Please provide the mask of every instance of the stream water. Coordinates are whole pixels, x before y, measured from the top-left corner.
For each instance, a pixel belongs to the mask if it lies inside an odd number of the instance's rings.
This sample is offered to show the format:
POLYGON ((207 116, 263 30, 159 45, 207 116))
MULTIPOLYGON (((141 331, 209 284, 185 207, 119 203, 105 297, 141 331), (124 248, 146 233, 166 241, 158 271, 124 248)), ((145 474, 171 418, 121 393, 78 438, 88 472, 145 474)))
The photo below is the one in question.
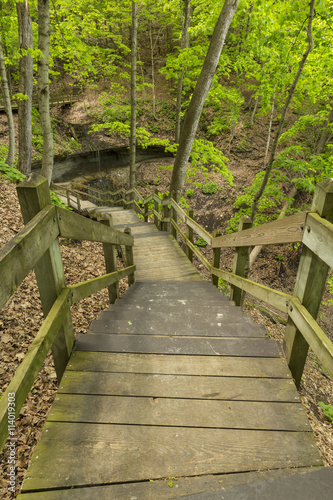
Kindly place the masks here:
MULTIPOLYGON (((52 182, 65 182, 75 178, 87 175, 110 171, 117 168, 128 167, 129 163, 129 147, 115 148, 88 152, 70 155, 65 158, 55 157, 54 162, 53 175, 52 182)), ((139 163, 156 159, 173 156, 169 153, 166 153, 163 147, 151 147, 144 149, 137 147, 136 162, 139 163)), ((32 167, 39 170, 41 164, 37 164, 32 167)))

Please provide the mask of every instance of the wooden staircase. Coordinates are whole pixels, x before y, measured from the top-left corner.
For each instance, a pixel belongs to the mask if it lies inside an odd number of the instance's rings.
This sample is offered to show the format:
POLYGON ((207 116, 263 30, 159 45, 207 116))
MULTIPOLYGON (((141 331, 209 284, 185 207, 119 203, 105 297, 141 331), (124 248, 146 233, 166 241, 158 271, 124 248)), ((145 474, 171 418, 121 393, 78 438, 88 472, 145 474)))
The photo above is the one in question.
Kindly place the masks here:
POLYGON ((185 495, 220 491, 222 487, 254 482, 264 478, 299 472, 323 466, 306 416, 285 360, 277 343, 267 338, 264 328, 256 324, 208 282, 203 281, 169 234, 158 232, 154 225, 138 221, 137 216, 130 210, 108 209, 112 215, 115 228, 131 227, 135 242, 134 251, 137 281, 120 299, 92 323, 89 334, 79 335, 23 485, 21 498, 25 500, 36 499, 161 499, 178 498, 185 495))

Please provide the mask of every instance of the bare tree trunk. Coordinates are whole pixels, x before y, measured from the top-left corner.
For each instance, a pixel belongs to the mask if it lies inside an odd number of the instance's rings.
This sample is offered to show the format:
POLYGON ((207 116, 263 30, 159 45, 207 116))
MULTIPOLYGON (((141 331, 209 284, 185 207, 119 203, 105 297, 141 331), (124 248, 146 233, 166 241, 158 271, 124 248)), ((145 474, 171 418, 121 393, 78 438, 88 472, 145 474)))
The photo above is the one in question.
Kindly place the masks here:
POLYGON ((312 24, 314 13, 314 8, 315 0, 311 0, 310 5, 310 10, 307 29, 308 45, 306 50, 299 65, 298 71, 291 87, 289 90, 287 99, 284 107, 282 111, 277 131, 275 137, 272 150, 268 164, 266 169, 264 178, 261 185, 254 198, 251 214, 252 222, 254 219, 258 202, 261 197, 268 182, 269 178, 275 158, 276 150, 277 152, 278 141, 282 131, 286 115, 288 109, 300 77, 302 73, 306 60, 313 46, 312 28, 312 24))
POLYGON ((50 115, 49 98, 49 57, 50 35, 50 27, 49 0, 38 0, 38 47, 44 57, 39 57, 37 62, 38 74, 38 92, 39 112, 41 123, 43 142, 43 149, 41 174, 48 179, 49 186, 52 180, 53 162, 53 135, 50 115))
POLYGON ((253 125, 254 123, 255 114, 256 114, 259 101, 259 97, 258 96, 255 100, 255 103, 253 111, 251 115, 250 124, 253 125))
POLYGON ((132 2, 132 22, 131 45, 131 115, 130 138, 130 189, 134 188, 136 185, 136 166, 135 162, 136 158, 136 96, 137 90, 136 81, 137 73, 136 69, 137 63, 137 42, 138 20, 138 6, 137 2, 132 2))
MULTIPOLYGON (((33 81, 33 57, 28 53, 21 55, 20 64, 20 71, 19 92, 25 95, 26 99, 18 101, 18 134, 19 146, 18 169, 23 173, 28 175, 31 171, 32 145, 32 103, 33 81)), ((22 51, 33 50, 33 43, 32 26, 28 2, 26 1, 16 3, 16 8, 18 17, 19 35, 19 44, 22 51)))
POLYGON ((12 112, 10 92, 8 82, 7 75, 4 58, 2 44, 0 39, 0 74, 2 86, 4 97, 4 106, 7 117, 8 122, 9 138, 9 142, 8 153, 6 161, 7 164, 12 167, 14 162, 15 148, 15 132, 13 116, 12 112))
POLYGON ((274 115, 275 103, 276 93, 274 93, 272 105, 271 110, 270 120, 266 146, 264 164, 264 170, 266 167, 269 150, 271 139, 272 126, 273 122, 274 115))
POLYGON ((152 105, 153 115, 154 119, 156 119, 156 115, 155 110, 156 105, 155 100, 156 102, 155 93, 155 72, 154 68, 155 66, 154 51, 154 47, 152 29, 152 22, 153 21, 149 20, 149 36, 150 40, 151 60, 152 81, 152 105))
POLYGON ((330 136, 330 134, 327 128, 329 124, 333 123, 333 106, 332 108, 327 119, 321 134, 321 136, 318 143, 315 152, 316 156, 317 155, 324 153, 326 145, 327 142, 330 136))
POLYGON ((197 129, 204 103, 211 87, 214 75, 217 68, 227 32, 238 5, 238 0, 226 0, 224 4, 214 30, 209 48, 199 77, 188 108, 185 117, 180 138, 179 145, 175 160, 170 187, 170 192, 174 191, 177 202, 180 199, 184 184, 188 161, 197 129))
MULTIPOLYGON (((190 27, 191 19, 191 9, 190 0, 183 0, 182 19, 182 29, 181 50, 185 49, 190 47, 190 38, 188 34, 188 28, 190 27)), ((178 80, 177 91, 176 114, 175 142, 179 143, 181 123, 181 111, 182 95, 184 72, 186 71, 182 67, 181 73, 178 80)))

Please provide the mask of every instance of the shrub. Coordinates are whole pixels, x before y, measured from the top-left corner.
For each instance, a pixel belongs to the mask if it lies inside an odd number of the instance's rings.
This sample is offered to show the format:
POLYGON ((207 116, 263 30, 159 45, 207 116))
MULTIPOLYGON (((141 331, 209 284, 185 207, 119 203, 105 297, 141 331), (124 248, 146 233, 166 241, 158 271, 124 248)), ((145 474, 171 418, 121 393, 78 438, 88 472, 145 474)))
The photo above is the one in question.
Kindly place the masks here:
POLYGON ((218 186, 216 182, 214 181, 210 181, 212 182, 208 182, 202 186, 202 192, 205 194, 215 194, 217 191, 218 190, 218 186))
POLYGON ((202 247, 206 247, 208 243, 201 237, 199 237, 196 243, 196 246, 202 247))
POLYGON ((190 198, 192 197, 194 193, 194 189, 188 189, 186 193, 187 197, 190 198))

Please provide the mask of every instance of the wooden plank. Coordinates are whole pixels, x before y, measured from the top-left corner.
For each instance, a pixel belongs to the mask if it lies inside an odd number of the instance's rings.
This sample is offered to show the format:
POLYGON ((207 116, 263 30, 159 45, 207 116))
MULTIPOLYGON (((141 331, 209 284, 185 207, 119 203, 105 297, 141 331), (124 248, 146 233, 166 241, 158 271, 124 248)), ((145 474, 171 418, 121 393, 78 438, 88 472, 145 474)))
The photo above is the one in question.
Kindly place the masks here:
POLYGON ((116 353, 102 352, 98 353, 88 352, 74 352, 67 366, 67 370, 72 371, 115 372, 124 372, 189 375, 218 376, 232 376, 272 378, 291 378, 289 370, 283 358, 262 358, 217 356, 211 355, 207 361, 207 356, 193 355, 194 356, 177 355, 134 354, 130 353, 116 353))
POLYGON ((228 272, 220 269, 212 268, 211 273, 221 278, 256 297, 272 305, 281 311, 286 313, 288 306, 288 301, 293 298, 291 295, 278 291, 272 289, 263 285, 259 284, 247 279, 228 272))
POLYGON ((306 227, 303 236, 302 242, 313 252, 330 267, 333 268, 333 224, 314 213, 309 213, 305 222, 306 227))
POLYGON ((0 286, 0 309, 1 309, 23 280, 43 255, 50 245, 59 235, 59 228, 57 223, 54 219, 56 214, 55 206, 46 206, 21 230, 0 250, 0 273, 1 277, 0 286))
POLYGON ((301 403, 280 403, 202 400, 188 400, 163 398, 111 397, 88 395, 76 395, 60 394, 56 397, 47 421, 87 422, 96 423, 192 427, 207 428, 277 430, 300 431, 311 431, 310 425, 301 403))
POLYGON ((44 434, 32 457, 29 473, 23 484, 22 491, 78 486, 156 479, 164 477, 194 476, 204 474, 236 472, 284 467, 305 467, 323 464, 318 451, 314 445, 314 439, 311 433, 305 432, 300 433, 279 431, 272 432, 247 430, 197 429, 174 427, 162 427, 92 424, 83 424, 47 422, 44 428, 44 434))
POLYGON ((266 336, 265 328, 261 325, 246 323, 240 318, 237 322, 237 318, 231 323, 227 321, 209 322, 199 322, 194 319, 190 322, 185 324, 173 319, 171 312, 168 318, 164 318, 164 321, 157 317, 149 318, 141 318, 137 321, 133 318, 118 320, 93 320, 88 332, 107 334, 125 333, 136 334, 155 334, 169 336, 175 336, 179 335, 195 337, 196 336, 202 337, 206 336, 217 337, 228 337, 257 338, 266 336))
MULTIPOLYGON (((145 482, 137 482, 126 484, 113 484, 101 486, 89 486, 80 488, 76 488, 27 493, 18 496, 18 500, 44 500, 47 494, 47 500, 85 500, 93 498, 100 500, 122 500, 135 497, 138 500, 153 500, 160 499, 167 500, 181 497, 187 495, 199 493, 220 492, 225 488, 246 484, 251 484, 261 481, 283 476, 283 477, 320 469, 319 467, 315 467, 305 468, 282 469, 267 471, 250 472, 229 474, 218 474, 193 477, 178 477, 172 479, 173 487, 171 488, 168 483, 169 478, 145 482)), ((327 500, 323 498, 320 500, 327 500)))
POLYGON ((298 299, 294 298, 291 302, 292 309, 288 311, 290 317, 316 355, 332 378, 333 378, 333 344, 332 342, 323 331, 304 306, 300 302, 298 299))
POLYGON ((0 401, 0 450, 4 445, 8 435, 8 394, 15 393, 15 417, 17 417, 40 370, 47 354, 54 341, 59 330, 69 309, 69 299, 70 293, 69 289, 64 289, 59 295, 36 336, 23 360, 16 371, 15 374, 0 401))
POLYGON ((134 241, 132 237, 121 232, 110 228, 100 223, 84 217, 73 212, 70 212, 57 206, 57 210, 59 222, 60 235, 65 238, 69 238, 81 240, 96 241, 107 243, 129 245, 133 245, 134 241))
POLYGON ((72 303, 75 303, 84 298, 108 286, 113 284, 126 277, 127 277, 135 272, 136 266, 132 264, 132 266, 93 279, 74 285, 67 287, 70 289, 72 296, 72 303))
POLYGON ((181 375, 170 375, 131 373, 104 373, 102 378, 99 372, 74 372, 67 371, 63 377, 59 389, 59 393, 107 395, 127 396, 184 398, 197 399, 236 400, 294 402, 300 400, 292 380, 286 379, 227 377, 181 375))
POLYGON ((75 350, 82 351, 107 352, 129 352, 165 354, 190 355, 200 355, 209 356, 216 355, 231 356, 254 357, 280 357, 282 354, 282 350, 279 344, 267 338, 240 338, 186 337, 182 336, 174 337, 147 335, 117 335, 79 334, 76 341, 75 350))
MULTIPOLYGON (((181 306, 170 308, 165 304, 158 309, 154 308, 150 305, 146 308, 137 308, 130 310, 117 308, 101 312, 98 320, 105 321, 111 323, 116 320, 130 319, 134 322, 146 322, 150 320, 155 321, 166 321, 179 322, 180 325, 182 321, 189 325, 194 322, 202 326, 207 323, 211 325, 214 323, 218 324, 222 322, 232 324, 242 321, 247 324, 254 325, 251 315, 245 315, 240 308, 230 307, 226 304, 208 310, 204 312, 193 307, 181 306)), ((96 278, 98 281, 102 278, 96 278)))
POLYGON ((292 216, 248 229, 244 231, 225 235, 212 239, 212 247, 217 248, 248 246, 289 243, 302 241, 303 233, 307 214, 305 211, 304 213, 296 214, 292 216))

